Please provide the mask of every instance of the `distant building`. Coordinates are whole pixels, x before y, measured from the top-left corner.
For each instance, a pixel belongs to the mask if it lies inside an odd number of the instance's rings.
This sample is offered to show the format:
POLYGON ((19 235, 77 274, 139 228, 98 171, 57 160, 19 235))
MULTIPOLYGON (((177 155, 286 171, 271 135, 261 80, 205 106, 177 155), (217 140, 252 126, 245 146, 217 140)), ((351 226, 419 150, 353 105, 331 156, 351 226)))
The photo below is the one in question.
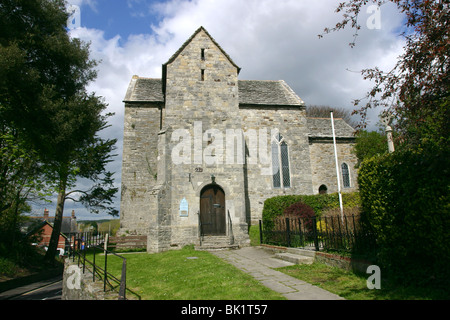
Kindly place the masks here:
MULTIPOLYGON (((281 195, 330 193, 338 192, 331 119, 307 118, 305 104, 285 81, 268 81, 238 80, 240 69, 205 29, 201 26, 162 67, 162 78, 156 79, 133 76, 124 99, 125 106, 120 234, 148 235, 147 251, 157 252, 181 247, 190 244, 200 244, 203 236, 212 236, 216 239, 241 245, 249 245, 248 226, 261 218, 264 201, 268 198, 281 195)), ((341 185, 344 192, 357 191, 356 156, 351 152, 355 141, 353 128, 342 119, 335 119, 341 185)), ((309 75, 298 73, 302 78, 309 75)))
MULTIPOLYGON (((38 242, 35 244, 40 247, 47 248, 50 242, 51 235, 53 231, 53 226, 55 217, 49 217, 49 209, 44 209, 44 215, 40 217, 30 217, 30 219, 27 223, 22 226, 22 230, 28 235, 26 236, 38 235, 38 242)), ((73 210, 70 217, 63 217, 59 239, 57 248, 59 249, 61 254, 64 253, 70 243, 73 243, 72 239, 69 238, 71 233, 78 233, 78 227, 75 214, 73 210)))

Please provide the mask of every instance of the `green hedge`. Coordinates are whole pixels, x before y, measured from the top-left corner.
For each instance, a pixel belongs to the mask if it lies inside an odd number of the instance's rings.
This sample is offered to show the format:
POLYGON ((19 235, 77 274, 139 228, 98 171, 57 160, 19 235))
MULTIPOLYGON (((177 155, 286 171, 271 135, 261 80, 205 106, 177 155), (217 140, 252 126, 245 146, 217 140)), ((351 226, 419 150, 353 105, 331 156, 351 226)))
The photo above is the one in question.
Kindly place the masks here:
MULTIPOLYGON (((279 216, 283 215, 284 210, 293 204, 299 202, 304 203, 312 207, 317 217, 321 216, 322 212, 327 209, 339 208, 339 197, 337 192, 333 194, 319 195, 292 195, 278 196, 268 199, 264 202, 264 206, 262 214, 263 221, 270 221, 279 216)), ((356 193, 346 193, 342 194, 344 207, 355 207, 360 205, 360 200, 359 193, 355 192, 356 193)))
POLYGON ((378 250, 377 254, 378 262, 386 274, 405 283, 423 285, 427 284, 448 285, 450 274, 449 270, 450 258, 450 195, 449 156, 448 152, 422 152, 403 151, 372 158, 363 162, 358 174, 362 209, 361 220, 376 234, 378 250))

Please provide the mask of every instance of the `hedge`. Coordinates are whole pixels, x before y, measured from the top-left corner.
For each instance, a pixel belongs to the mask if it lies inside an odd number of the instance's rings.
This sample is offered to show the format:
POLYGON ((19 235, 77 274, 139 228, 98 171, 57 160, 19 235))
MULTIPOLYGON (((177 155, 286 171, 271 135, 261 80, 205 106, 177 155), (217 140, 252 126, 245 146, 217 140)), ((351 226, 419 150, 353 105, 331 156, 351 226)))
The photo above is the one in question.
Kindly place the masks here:
MULTIPOLYGON (((320 217, 323 211, 327 209, 340 208, 338 192, 333 194, 317 195, 292 195, 278 196, 267 199, 264 204, 262 215, 263 221, 268 222, 279 216, 283 215, 284 210, 290 206, 298 202, 301 202, 308 205, 313 208, 316 216, 320 217)), ((353 207, 360 206, 360 201, 359 192, 353 193, 343 193, 342 195, 344 207, 353 207)))
POLYGON ((450 191, 449 158, 448 152, 426 152, 400 151, 394 153, 375 157, 363 162, 358 173, 361 201, 361 218, 364 224, 376 234, 377 240, 377 259, 385 274, 404 283, 421 285, 432 284, 449 287, 450 239, 449 235, 450 223, 450 191))

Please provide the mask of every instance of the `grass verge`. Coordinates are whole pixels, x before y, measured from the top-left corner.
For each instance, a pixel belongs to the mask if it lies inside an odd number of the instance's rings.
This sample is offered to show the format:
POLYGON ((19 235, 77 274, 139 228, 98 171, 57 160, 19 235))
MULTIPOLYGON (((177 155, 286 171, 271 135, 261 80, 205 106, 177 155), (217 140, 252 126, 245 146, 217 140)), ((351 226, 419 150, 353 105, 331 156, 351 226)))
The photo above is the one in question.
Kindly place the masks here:
POLYGON ((402 286, 396 285, 381 277, 381 289, 368 290, 366 281, 369 276, 368 274, 356 274, 350 271, 347 271, 337 267, 331 267, 324 264, 315 262, 311 265, 297 265, 276 269, 286 274, 322 288, 338 295, 348 300, 446 300, 450 298, 450 293, 441 290, 430 288, 420 288, 412 286, 402 286))
MULTIPOLYGON (((247 274, 207 252, 196 251, 191 247, 187 247, 180 250, 154 254, 127 254, 123 256, 127 259, 127 287, 140 296, 142 300, 286 300, 283 296, 267 288, 247 274)), ((108 270, 120 279, 121 259, 108 255, 108 270)), ((97 264, 102 265, 104 257, 100 255, 96 257, 97 264)))

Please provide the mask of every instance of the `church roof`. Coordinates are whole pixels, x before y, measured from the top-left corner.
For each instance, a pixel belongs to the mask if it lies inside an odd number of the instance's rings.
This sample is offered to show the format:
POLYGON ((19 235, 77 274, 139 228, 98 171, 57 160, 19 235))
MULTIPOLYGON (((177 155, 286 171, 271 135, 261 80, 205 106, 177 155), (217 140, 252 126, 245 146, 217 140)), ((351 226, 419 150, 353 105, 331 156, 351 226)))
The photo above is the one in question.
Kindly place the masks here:
MULTIPOLYGON (((239 96, 239 105, 266 106, 295 106, 299 107, 305 104, 283 80, 275 81, 243 80, 238 80, 239 96)), ((131 81, 124 99, 124 103, 164 103, 164 98, 161 79, 145 78, 134 76, 131 81)))
POLYGON ((239 92, 239 101, 240 105, 254 105, 287 106, 302 106, 305 104, 283 80, 275 81, 242 80, 239 80, 238 84, 239 92))
MULTIPOLYGON (((309 130, 309 137, 311 138, 328 139, 332 139, 333 135, 332 127, 330 118, 307 118, 307 122, 309 130)), ((337 138, 346 139, 354 139, 355 130, 341 118, 335 118, 334 121, 335 133, 337 138)))
POLYGON ((162 89, 162 79, 146 78, 142 78, 137 76, 133 76, 128 88, 126 95, 123 102, 132 103, 164 103, 164 97, 162 89))

